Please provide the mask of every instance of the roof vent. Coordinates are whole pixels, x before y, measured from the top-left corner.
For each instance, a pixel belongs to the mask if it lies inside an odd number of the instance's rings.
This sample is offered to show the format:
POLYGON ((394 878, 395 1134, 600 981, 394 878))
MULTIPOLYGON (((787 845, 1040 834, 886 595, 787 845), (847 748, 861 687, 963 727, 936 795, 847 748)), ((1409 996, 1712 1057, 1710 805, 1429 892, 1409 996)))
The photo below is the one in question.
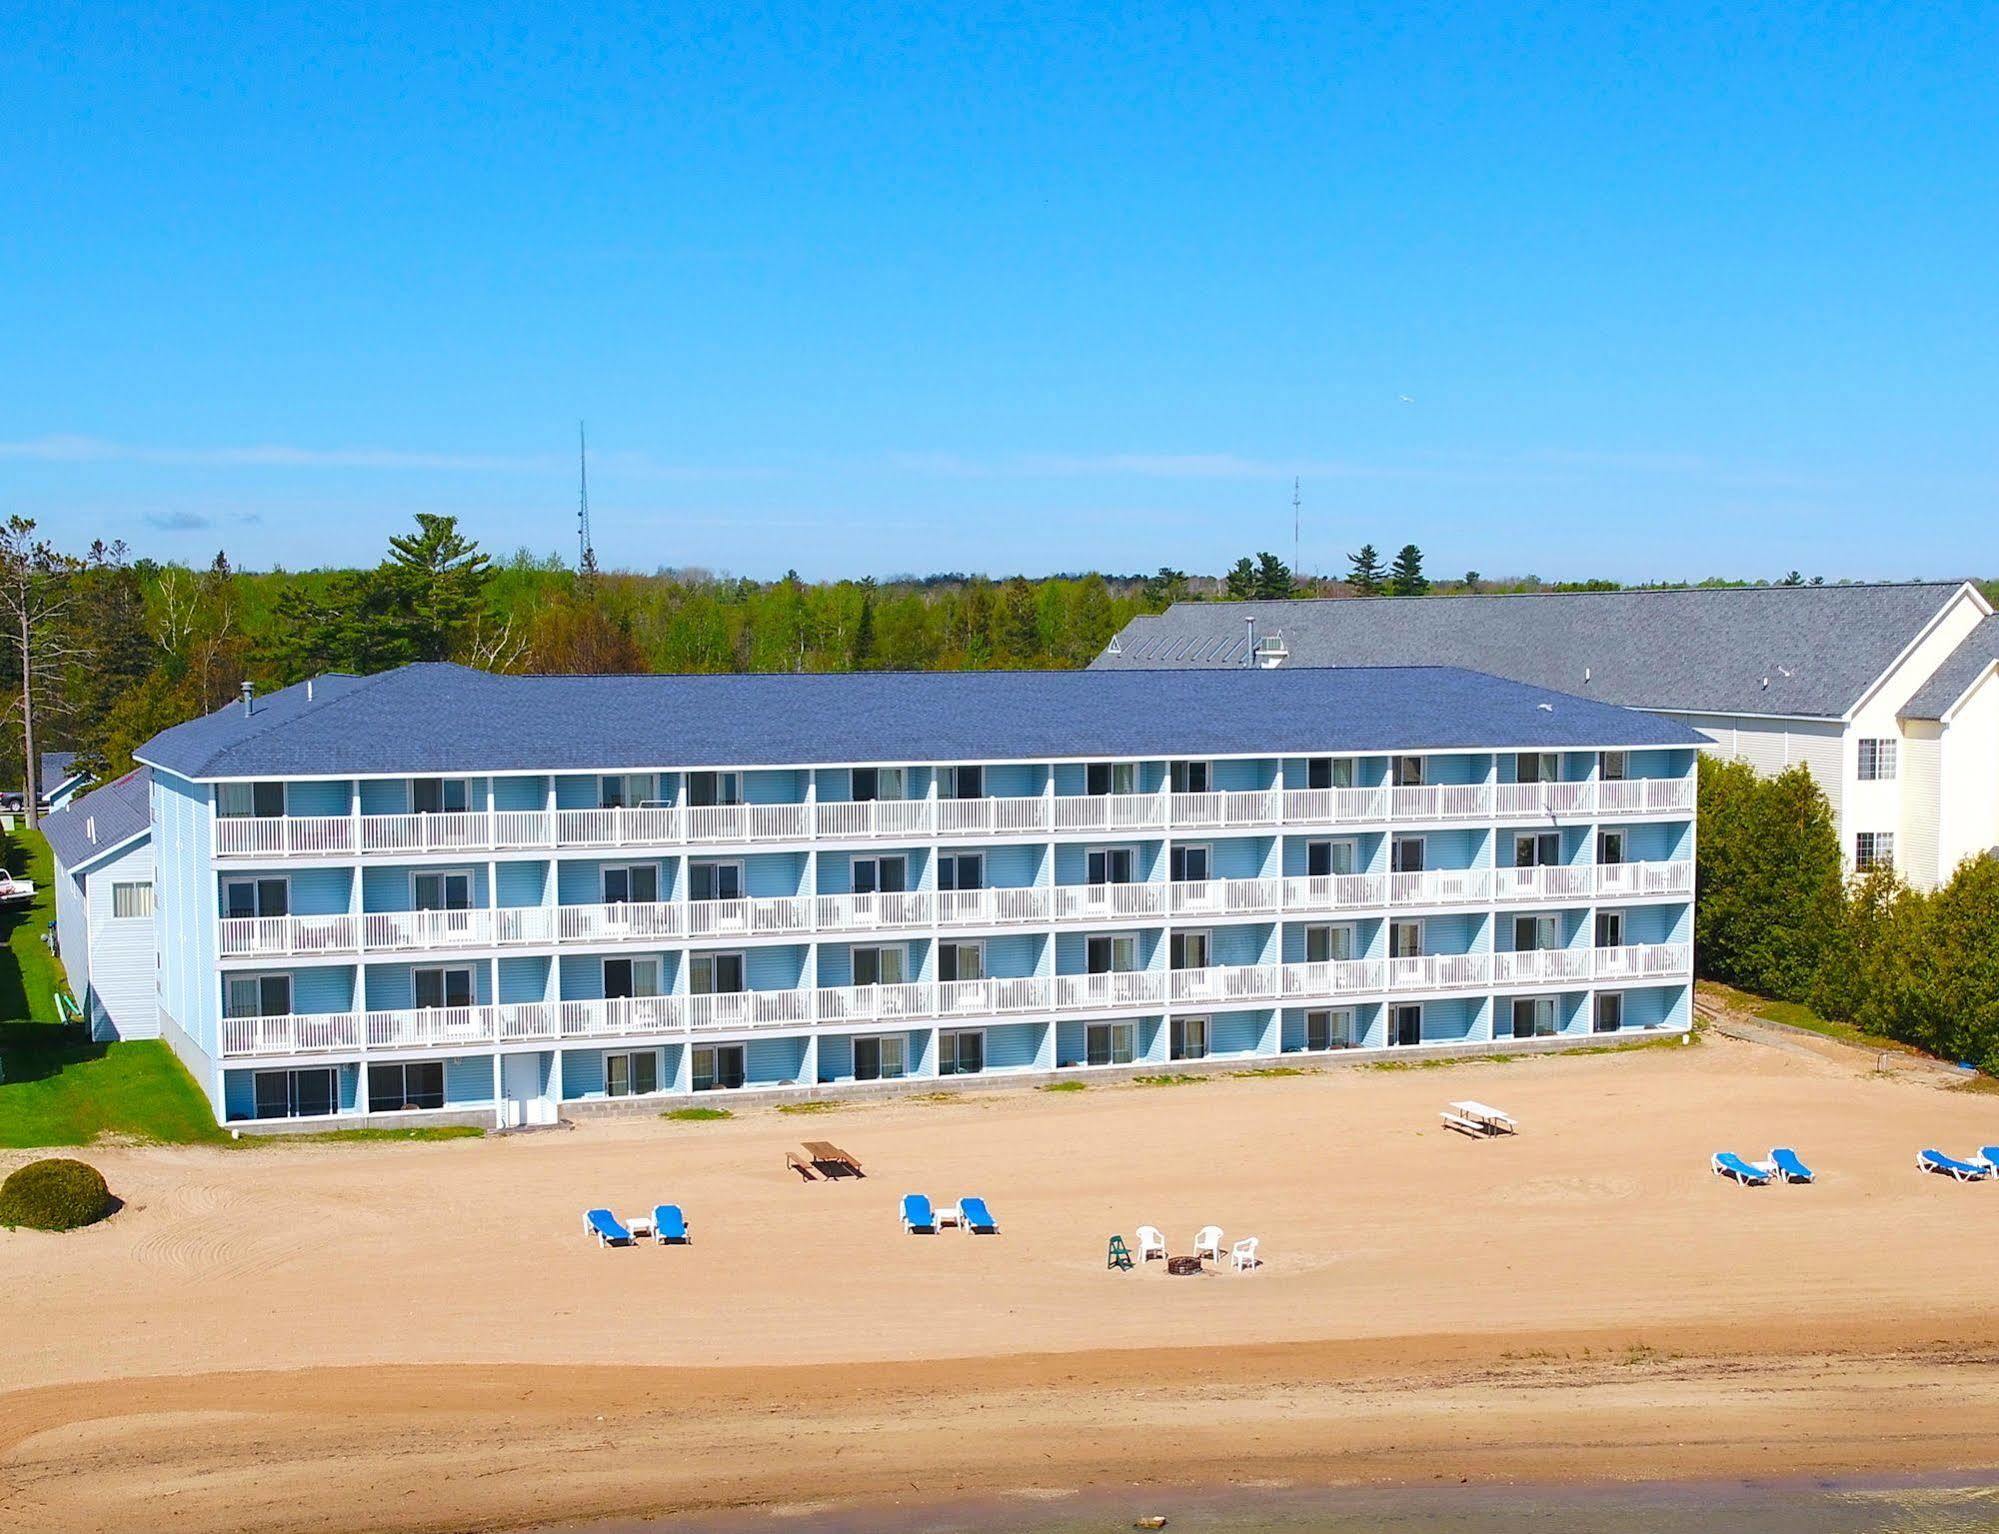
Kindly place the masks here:
POLYGON ((97 839, 94 815, 86 817, 86 839, 94 844, 97 839))
POLYGON ((255 689, 252 681, 246 679, 241 683, 240 690, 245 715, 253 712, 254 696, 255 689))
POLYGON ((1554 712, 1554 704, 1546 702, 1541 702, 1536 705, 1537 709, 1551 713, 1554 712))
POLYGON ((1289 654, 1280 630, 1256 644, 1253 654, 1253 663, 1261 669, 1277 669, 1283 665, 1289 654))
POLYGON ((306 701, 309 703, 313 701, 314 678, 307 678, 305 684, 305 691, 306 701))

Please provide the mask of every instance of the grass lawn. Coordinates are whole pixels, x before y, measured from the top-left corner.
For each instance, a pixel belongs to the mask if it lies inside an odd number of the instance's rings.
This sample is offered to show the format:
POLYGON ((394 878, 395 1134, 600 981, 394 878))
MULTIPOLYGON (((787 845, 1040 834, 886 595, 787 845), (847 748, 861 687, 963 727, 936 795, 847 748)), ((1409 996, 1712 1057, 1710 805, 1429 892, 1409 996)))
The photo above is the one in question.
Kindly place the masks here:
POLYGON ((165 1042, 156 1040, 109 1044, 90 1042, 80 1029, 37 1023, 0 1024, 0 1058, 6 1077, 0 1084, 0 1148, 84 1145, 105 1134, 177 1143, 223 1143, 229 1136, 215 1124, 212 1109, 165 1042))
POLYGON ((43 938, 54 921, 54 880, 52 854, 43 835, 20 830, 9 836, 5 853, 8 871, 33 880, 37 891, 31 905, 0 911, 0 933, 4 933, 6 951, 0 954, 0 1020, 52 1022, 56 1019, 54 995, 59 984, 66 989, 66 978, 43 938))
POLYGON ((1848 1023, 1823 1018, 1805 1004, 1768 999, 1718 982, 1700 981, 1700 993, 1734 1010, 1764 1020, 1805 1030, 1846 1043, 1921 1055, 1925 1052, 1894 1040, 1868 1033, 1848 1023))

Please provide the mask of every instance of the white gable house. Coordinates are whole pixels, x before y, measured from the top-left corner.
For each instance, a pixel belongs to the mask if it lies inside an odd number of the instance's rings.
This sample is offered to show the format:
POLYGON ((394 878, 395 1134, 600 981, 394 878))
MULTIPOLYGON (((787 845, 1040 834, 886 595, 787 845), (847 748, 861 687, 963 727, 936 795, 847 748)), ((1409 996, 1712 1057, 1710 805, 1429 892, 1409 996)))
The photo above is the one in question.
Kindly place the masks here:
POLYGON ((142 769, 77 799, 49 815, 43 825, 53 850, 58 952, 94 1040, 122 1040, 159 1036, 156 993, 157 945, 154 911, 154 860, 149 807, 149 774, 142 769))

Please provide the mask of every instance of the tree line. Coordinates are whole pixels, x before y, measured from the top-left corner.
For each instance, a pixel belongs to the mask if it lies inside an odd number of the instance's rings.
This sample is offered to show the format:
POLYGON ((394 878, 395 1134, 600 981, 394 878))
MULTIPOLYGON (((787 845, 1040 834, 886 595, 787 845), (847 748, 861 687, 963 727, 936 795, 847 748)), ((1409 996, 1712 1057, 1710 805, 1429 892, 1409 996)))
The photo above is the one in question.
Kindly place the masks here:
POLYGON ((1999 857, 1966 859, 1941 888, 1918 892, 1887 867, 1845 875, 1833 811, 1817 782, 1801 765, 1766 779, 1742 762, 1703 758, 1700 766, 1695 943, 1700 974, 1773 998, 1803 1004, 1825 1017, 1999 1076, 1999 857))
POLYGON ((268 690, 326 671, 371 672, 410 662, 449 660, 499 671, 562 673, 1072 668, 1087 665, 1129 619, 1185 600, 1449 594, 1468 591, 1618 589, 1613 581, 1548 584, 1537 579, 1430 581, 1413 542, 1384 567, 1371 543, 1354 555, 1345 579, 1302 576, 1270 551, 1244 557, 1217 577, 1162 567, 1150 575, 1085 572, 999 578, 956 572, 808 583, 795 572, 761 583, 700 570, 577 571, 555 556, 492 557, 449 517, 421 513, 369 568, 239 571, 222 552, 200 567, 135 559, 120 542, 64 551, 19 516, 0 527, 0 669, 15 727, 0 732, 0 783, 21 784, 30 751, 72 749, 100 774, 126 770, 136 747, 158 731, 226 704, 246 680, 268 690))

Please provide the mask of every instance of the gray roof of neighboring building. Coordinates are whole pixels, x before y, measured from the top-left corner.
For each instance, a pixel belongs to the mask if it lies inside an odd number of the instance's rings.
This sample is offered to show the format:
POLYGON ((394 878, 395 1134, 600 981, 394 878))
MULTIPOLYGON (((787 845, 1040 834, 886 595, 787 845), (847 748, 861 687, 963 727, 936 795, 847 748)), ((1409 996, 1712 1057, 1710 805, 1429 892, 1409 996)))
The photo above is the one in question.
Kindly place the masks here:
POLYGON ((1324 752, 1699 744, 1701 737, 1676 723, 1459 669, 1430 667, 1213 672, 990 672, 590 676, 503 676, 446 664, 418 664, 318 691, 309 703, 295 686, 245 712, 239 704, 165 731, 142 747, 142 760, 190 779, 611 770, 704 766, 1324 752))
POLYGON ((1620 705, 1691 712, 1842 717, 1964 585, 1960 582, 1878 585, 1679 589, 1595 593, 1177 604, 1166 613, 1133 619, 1092 667, 1106 669, 1243 666, 1249 617, 1261 642, 1280 634, 1291 666, 1414 664, 1463 666, 1620 705))
POLYGON ((41 824, 59 866, 73 870, 150 828, 150 774, 142 768, 79 797, 44 818, 41 824))
POLYGON ((1999 657, 1999 614, 1986 617, 1962 642, 1900 710, 1901 718, 1937 719, 1957 701, 1980 675, 1999 657))
POLYGON ((40 753, 38 790, 44 793, 66 781, 77 758, 78 753, 67 751, 45 751, 40 753))

